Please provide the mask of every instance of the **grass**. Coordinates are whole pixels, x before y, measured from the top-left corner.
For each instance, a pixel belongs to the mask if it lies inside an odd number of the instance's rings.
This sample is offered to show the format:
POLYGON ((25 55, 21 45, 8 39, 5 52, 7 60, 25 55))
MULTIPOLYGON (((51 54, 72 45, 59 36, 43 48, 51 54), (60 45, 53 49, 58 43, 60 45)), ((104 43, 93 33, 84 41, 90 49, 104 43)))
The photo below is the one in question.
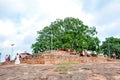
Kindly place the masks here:
POLYGON ((57 67, 56 67, 54 71, 57 72, 65 72, 72 71, 76 71, 76 69, 69 65, 80 64, 76 62, 66 62, 64 63, 56 64, 57 67))
POLYGON ((63 62, 65 63, 55 64, 58 65, 68 65, 79 64, 78 62, 63 62))
POLYGON ((71 67, 63 66, 62 67, 58 67, 53 71, 58 72, 66 72, 70 71, 74 71, 77 70, 71 67))

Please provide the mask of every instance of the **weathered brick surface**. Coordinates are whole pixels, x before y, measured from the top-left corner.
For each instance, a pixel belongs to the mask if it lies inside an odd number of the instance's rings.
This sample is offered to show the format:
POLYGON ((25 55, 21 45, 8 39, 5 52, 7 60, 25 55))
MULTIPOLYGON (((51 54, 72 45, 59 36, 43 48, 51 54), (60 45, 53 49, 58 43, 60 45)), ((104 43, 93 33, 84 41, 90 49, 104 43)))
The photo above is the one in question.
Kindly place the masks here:
MULTIPOLYGON (((21 64, 57 64, 67 62, 74 62, 83 63, 87 63, 102 62, 117 62, 115 61, 120 62, 120 60, 109 59, 105 57, 81 57, 78 55, 70 55, 69 53, 61 52, 53 51, 55 52, 46 52, 43 54, 39 54, 28 56, 24 58, 20 59, 21 64)), ((15 61, 14 60, 9 62, 8 63, 4 62, 0 64, 1 65, 15 64, 14 63, 15 61)))

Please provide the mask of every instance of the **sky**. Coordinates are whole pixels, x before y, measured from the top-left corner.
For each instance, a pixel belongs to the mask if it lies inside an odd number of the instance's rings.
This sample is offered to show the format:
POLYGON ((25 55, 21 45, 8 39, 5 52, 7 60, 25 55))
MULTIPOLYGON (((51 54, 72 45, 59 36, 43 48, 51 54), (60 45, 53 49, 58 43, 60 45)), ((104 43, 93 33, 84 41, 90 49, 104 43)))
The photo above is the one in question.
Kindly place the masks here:
POLYGON ((59 18, 59 19, 63 19, 66 17, 71 17, 78 18, 83 21, 84 24, 89 26, 91 27, 95 26, 97 30, 98 34, 97 35, 102 42, 103 40, 104 42, 105 38, 113 36, 119 38, 120 38, 120 26, 120 15, 119 17, 120 11, 120 0, 0 0, 0 46, 0 51, 2 54, 2 62, 4 59, 6 54, 11 54, 14 58, 14 56, 16 53, 20 53, 26 51, 30 53, 32 53, 31 45, 34 43, 37 37, 38 36, 37 31, 41 30, 46 26, 47 26, 52 22, 59 18), (13 46, 11 46, 11 44, 16 44, 13 46))

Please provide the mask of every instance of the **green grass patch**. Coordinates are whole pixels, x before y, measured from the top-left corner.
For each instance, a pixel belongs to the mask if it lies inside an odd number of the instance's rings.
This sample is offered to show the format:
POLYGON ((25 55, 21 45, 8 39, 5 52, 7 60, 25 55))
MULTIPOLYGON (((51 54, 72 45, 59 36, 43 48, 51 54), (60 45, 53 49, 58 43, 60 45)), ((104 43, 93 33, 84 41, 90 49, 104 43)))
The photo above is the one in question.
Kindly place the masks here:
POLYGON ((78 62, 63 62, 65 63, 55 64, 58 65, 68 65, 79 64, 78 62))
POLYGON ((53 71, 58 72, 66 72, 71 71, 75 71, 77 70, 73 67, 72 66, 72 65, 79 64, 78 62, 63 62, 65 63, 55 64, 56 66, 55 70, 53 71))
POLYGON ((70 71, 74 71, 77 70, 71 67, 63 66, 59 66, 61 67, 58 67, 53 71, 58 72, 66 72, 70 71))

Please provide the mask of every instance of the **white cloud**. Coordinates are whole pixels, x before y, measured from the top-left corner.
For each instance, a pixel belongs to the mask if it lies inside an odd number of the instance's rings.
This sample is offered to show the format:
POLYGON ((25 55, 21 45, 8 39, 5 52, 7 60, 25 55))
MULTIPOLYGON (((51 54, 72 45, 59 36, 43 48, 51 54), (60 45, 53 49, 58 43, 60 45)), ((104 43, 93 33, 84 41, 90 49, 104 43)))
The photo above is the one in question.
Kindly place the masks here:
MULTIPOLYGON (((12 22, 11 20, 2 21, 2 20, 0 20, 0 35, 1 35, 5 37, 2 37, 2 38, 5 38, 2 40, 2 42, 0 42, 0 43, 2 46, 0 46, 1 49, 4 49, 6 52, 7 50, 5 50, 4 48, 10 48, 10 44, 14 43, 16 41, 15 37, 16 37, 16 32, 17 30, 16 30, 16 26, 15 26, 14 22, 12 22)), ((8 51, 9 51, 9 50, 8 51)), ((7 53, 8 53, 8 52, 7 53)))
POLYGON ((108 1, 102 0, 99 1, 91 0, 92 1, 87 3, 86 0, 82 2, 85 2, 83 3, 88 5, 85 5, 82 6, 86 8, 83 8, 83 12, 84 10, 85 12, 90 14, 95 17, 92 18, 92 20, 90 20, 91 24, 95 26, 96 27, 98 32, 98 38, 99 36, 100 40, 104 40, 105 38, 113 36, 116 37, 114 36, 120 37, 119 28, 120 30, 119 25, 120 27, 119 21, 120 23, 120 15, 119 17, 120 11, 120 1, 118 0, 113 0, 115 1, 111 0, 108 1), (90 6, 91 5, 93 6, 90 6))
POLYGON ((1 27, 0 32, 0 34, 5 36, 5 40, 0 44, 4 45, 1 47, 6 47, 10 48, 11 47, 10 44, 13 43, 15 44, 16 51, 23 51, 23 49, 25 49, 31 51, 30 46, 31 48, 31 45, 34 41, 37 36, 37 31, 42 29, 45 27, 43 26, 48 26, 50 23, 54 21, 58 18, 62 19, 66 17, 73 17, 80 18, 85 24, 90 23, 90 21, 92 18, 93 17, 89 14, 85 14, 87 13, 82 12, 82 7, 81 3, 79 4, 75 3, 77 2, 77 0, 71 1, 73 0, 28 0, 10 0, 12 1, 6 0, 2 1, 0 0, 1 7, 0 10, 3 14, 1 15, 4 17, 8 16, 7 17, 5 20, 1 19, 0 22, 1 27), (16 19, 14 20, 18 20, 17 22, 12 19, 15 16, 16 19), (9 17, 9 16, 13 16, 13 17, 9 17))
POLYGON ((15 26, 13 22, 9 20, 4 21, 0 20, 0 34, 5 36, 9 36, 15 34, 15 26))
POLYGON ((0 4, 1 4, 3 10, 6 9, 5 11, 14 12, 23 12, 24 10, 25 5, 23 4, 22 0, 0 0, 0 4), (18 3, 19 3, 19 4, 18 5, 18 3))
POLYGON ((9 53, 6 51, 10 51, 11 47, 10 45, 11 43, 15 43, 15 51, 18 52, 22 52, 25 50, 29 51, 30 53, 31 49, 30 48, 32 43, 34 42, 36 37, 37 37, 37 31, 42 29, 45 27, 43 26, 48 26, 50 23, 54 21, 58 18, 62 19, 66 17, 73 17, 78 18, 84 22, 84 24, 88 25, 89 26, 94 26, 97 28, 98 34, 98 35, 102 41, 105 37, 111 36, 111 35, 119 37, 119 17, 118 13, 120 13, 120 1, 117 1, 119 0, 105 2, 103 6, 102 5, 103 0, 99 1, 94 0, 90 3, 86 0, 0 0, 0 13, 1 11, 0 18, 0 38, 5 38, 1 40, 0 44, 3 45, 2 48, 6 48, 10 50, 6 50, 2 51, 5 53, 9 53), (83 2, 87 3, 87 5, 83 5, 83 2), (83 7, 88 7, 86 8, 83 7))

